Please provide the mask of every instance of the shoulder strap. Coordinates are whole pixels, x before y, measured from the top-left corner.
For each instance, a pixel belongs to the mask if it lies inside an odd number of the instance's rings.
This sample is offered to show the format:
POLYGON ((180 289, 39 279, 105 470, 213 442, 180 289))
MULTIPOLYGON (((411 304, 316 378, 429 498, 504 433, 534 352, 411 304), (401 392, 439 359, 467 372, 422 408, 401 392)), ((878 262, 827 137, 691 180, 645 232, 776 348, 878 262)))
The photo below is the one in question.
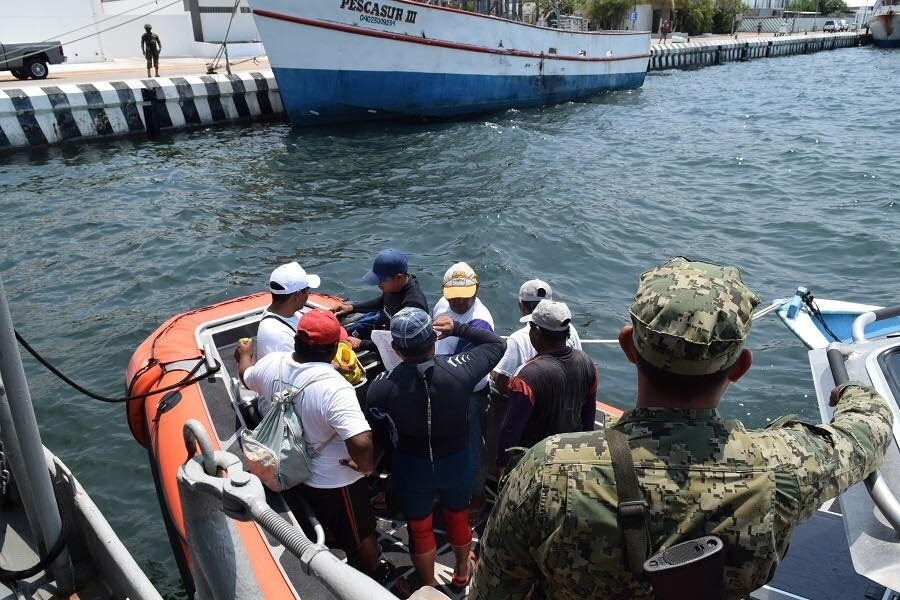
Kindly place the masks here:
POLYGON ((604 432, 610 451, 619 502, 618 501, 617 519, 624 538, 626 561, 629 571, 637 576, 643 573, 643 565, 649 554, 650 546, 647 522, 647 504, 640 489, 627 436, 619 430, 611 428, 604 432))
POLYGON ((261 323, 264 320, 269 318, 274 319, 280 322, 290 329, 291 331, 295 331, 295 328, 289 323, 277 315, 271 313, 264 316, 260 320, 261 323))

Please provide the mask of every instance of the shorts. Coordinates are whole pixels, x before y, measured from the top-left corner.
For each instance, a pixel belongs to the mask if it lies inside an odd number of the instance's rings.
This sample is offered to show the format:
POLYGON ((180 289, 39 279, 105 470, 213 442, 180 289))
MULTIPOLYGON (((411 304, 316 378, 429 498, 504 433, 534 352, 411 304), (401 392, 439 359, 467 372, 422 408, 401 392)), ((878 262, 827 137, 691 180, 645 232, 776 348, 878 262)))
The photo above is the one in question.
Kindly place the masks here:
POLYGON ((400 510, 407 519, 418 520, 424 518, 432 512, 435 493, 439 496, 442 506, 451 511, 458 511, 468 506, 471 494, 472 464, 470 450, 467 448, 457 453, 437 458, 432 465, 428 458, 410 455, 395 451, 392 470, 393 492, 400 510))
POLYGON ((314 531, 301 505, 297 500, 298 495, 302 496, 309 504, 318 520, 335 537, 335 545, 347 554, 348 560, 353 565, 357 564, 357 549, 361 542, 376 531, 376 523, 369 496, 368 478, 362 477, 355 482, 340 488, 315 488, 302 484, 281 492, 283 497, 308 537, 315 539, 314 531))

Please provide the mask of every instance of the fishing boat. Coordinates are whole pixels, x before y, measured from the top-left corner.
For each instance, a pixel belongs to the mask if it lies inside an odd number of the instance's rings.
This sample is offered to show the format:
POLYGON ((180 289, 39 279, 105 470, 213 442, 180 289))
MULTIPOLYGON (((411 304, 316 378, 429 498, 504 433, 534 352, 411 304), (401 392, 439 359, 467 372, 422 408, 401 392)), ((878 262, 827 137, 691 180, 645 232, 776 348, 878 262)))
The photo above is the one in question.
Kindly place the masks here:
POLYGON ((137 564, 83 487, 61 460, 42 444, 3 287, 0 281, 0 432, 2 439, 0 450, 0 595, 5 598, 82 598, 86 600, 111 600, 125 598, 136 600, 161 600, 161 596, 137 564))
POLYGON ((873 44, 880 47, 891 48, 900 47, 900 3, 896 0, 881 0, 876 4, 874 12, 868 24, 873 44))
POLYGON ((650 33, 633 31, 571 31, 527 24, 516 20, 406 0, 251 0, 250 5, 289 117, 294 123, 306 125, 377 119, 446 119, 486 112, 556 103, 585 97, 602 91, 636 88, 643 84, 650 54, 650 33))
POLYGON ((859 330, 854 332, 854 325, 858 317, 864 314, 882 310, 882 306, 831 299, 816 298, 804 287, 800 287, 793 297, 775 301, 776 314, 787 327, 792 332, 810 349, 826 348, 832 342, 850 343, 864 335, 869 338, 900 333, 900 316, 891 316, 859 322, 859 330))

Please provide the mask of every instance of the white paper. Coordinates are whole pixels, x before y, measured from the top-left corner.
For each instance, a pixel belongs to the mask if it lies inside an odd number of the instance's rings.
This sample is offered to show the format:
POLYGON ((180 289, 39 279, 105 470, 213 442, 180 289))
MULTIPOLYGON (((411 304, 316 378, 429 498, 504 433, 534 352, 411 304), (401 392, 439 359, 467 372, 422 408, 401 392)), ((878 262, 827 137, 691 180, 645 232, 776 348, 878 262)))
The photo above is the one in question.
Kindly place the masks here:
POLYGON ((383 364, 386 370, 390 370, 394 368, 403 361, 392 347, 392 337, 389 330, 373 330, 371 333, 371 339, 375 344, 377 348, 383 364))

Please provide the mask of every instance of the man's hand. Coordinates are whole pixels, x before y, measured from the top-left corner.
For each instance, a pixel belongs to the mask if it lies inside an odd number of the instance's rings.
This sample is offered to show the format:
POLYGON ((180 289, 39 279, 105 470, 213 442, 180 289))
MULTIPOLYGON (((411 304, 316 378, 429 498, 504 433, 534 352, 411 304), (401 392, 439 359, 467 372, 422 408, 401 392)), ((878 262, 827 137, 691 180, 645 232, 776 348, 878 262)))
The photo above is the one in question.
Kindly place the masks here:
POLYGON ((370 475, 370 472, 366 472, 360 469, 356 462, 351 459, 339 459, 339 464, 347 467, 353 470, 361 473, 364 475, 370 475))
POLYGON ((240 363, 242 358, 250 359, 253 353, 253 346, 251 338, 241 338, 238 343, 235 349, 234 356, 236 362, 240 363))
POLYGON ((438 335, 438 339, 442 339, 446 337, 452 336, 455 325, 455 323, 449 316, 441 316, 434 320, 432 324, 433 329, 438 335))
POLYGON ((342 303, 330 309, 335 315, 339 319, 344 316, 353 312, 353 308, 352 304, 346 303, 342 303))
POLYGON ((362 339, 354 336, 348 336, 347 340, 344 341, 355 351, 360 347, 362 339))
POLYGON ((843 392, 848 386, 849 382, 836 386, 831 390, 829 400, 829 406, 834 407, 839 403, 840 397, 843 392))

